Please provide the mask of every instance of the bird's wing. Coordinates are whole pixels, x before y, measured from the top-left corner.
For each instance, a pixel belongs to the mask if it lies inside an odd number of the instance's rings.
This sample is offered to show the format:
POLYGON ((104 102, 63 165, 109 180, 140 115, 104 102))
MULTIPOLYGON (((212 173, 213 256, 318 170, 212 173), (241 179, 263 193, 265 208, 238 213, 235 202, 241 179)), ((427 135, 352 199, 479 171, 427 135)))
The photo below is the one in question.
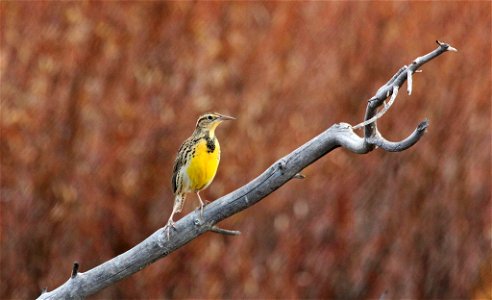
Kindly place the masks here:
POLYGON ((179 149, 174 163, 172 179, 172 185, 173 193, 176 193, 177 189, 177 176, 180 169, 183 165, 184 164, 185 156, 186 156, 184 152, 189 148, 189 144, 191 143, 191 137, 190 137, 181 145, 179 149))

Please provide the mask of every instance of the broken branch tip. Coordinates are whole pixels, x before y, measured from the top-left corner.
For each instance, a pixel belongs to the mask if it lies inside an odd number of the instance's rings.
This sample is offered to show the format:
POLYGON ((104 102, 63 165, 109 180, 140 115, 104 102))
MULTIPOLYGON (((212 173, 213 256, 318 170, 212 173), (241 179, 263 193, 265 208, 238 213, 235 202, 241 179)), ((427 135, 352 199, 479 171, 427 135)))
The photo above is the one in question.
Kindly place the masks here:
POLYGON ((72 279, 76 277, 78 273, 79 265, 79 264, 76 260, 73 265, 71 276, 72 279))
POLYGON ((439 46, 444 48, 444 50, 454 52, 458 52, 458 50, 450 45, 450 44, 445 43, 438 40, 436 40, 436 42, 439 46))
POLYGON ((296 173, 298 174, 295 174, 293 178, 298 179, 303 179, 307 177, 305 175, 301 173, 296 173))
POLYGON ((426 119, 420 123, 417 128, 417 130, 421 132, 422 131, 426 130, 428 128, 429 124, 429 120, 427 119, 426 119))

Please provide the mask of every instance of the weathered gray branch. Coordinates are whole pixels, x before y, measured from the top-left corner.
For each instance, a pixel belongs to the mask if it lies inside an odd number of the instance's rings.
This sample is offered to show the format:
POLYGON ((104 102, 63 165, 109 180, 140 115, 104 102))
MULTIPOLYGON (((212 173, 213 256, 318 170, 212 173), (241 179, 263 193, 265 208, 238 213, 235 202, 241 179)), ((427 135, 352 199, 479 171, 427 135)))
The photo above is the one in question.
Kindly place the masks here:
MULTIPOLYGON (((402 151, 414 145, 423 135, 428 125, 427 121, 422 122, 410 136, 399 142, 389 142, 381 136, 376 127, 377 119, 363 125, 365 130, 364 137, 360 137, 354 133, 352 125, 345 123, 335 124, 294 151, 277 161, 259 176, 247 184, 207 205, 201 220, 197 211, 191 212, 175 223, 176 231, 172 232, 170 241, 162 227, 142 242, 126 252, 86 272, 78 272, 78 263, 75 263, 70 277, 67 282, 51 292, 43 292, 38 299, 52 299, 81 298, 95 293, 136 272, 181 247, 205 232, 210 231, 226 234, 237 234, 238 232, 224 230, 216 227, 215 224, 255 204, 286 183, 293 178, 302 178, 299 172, 335 148, 342 147, 358 154, 368 153, 378 146, 387 151, 402 151)), ((407 78, 425 63, 445 52, 455 50, 449 45, 438 42, 439 46, 436 50, 414 60, 412 64, 402 68, 369 100, 364 120, 371 120, 377 113, 377 108, 381 106, 388 97, 405 82, 407 78)), ((407 89, 411 93, 411 86, 407 89)))

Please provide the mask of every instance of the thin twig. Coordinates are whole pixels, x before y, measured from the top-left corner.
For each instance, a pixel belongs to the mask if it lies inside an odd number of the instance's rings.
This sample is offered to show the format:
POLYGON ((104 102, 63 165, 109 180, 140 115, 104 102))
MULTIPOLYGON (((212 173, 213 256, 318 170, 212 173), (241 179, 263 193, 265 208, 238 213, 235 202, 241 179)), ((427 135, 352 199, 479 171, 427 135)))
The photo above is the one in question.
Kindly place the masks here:
POLYGON ((76 260, 73 265, 72 271, 71 273, 71 277, 72 279, 76 277, 78 273, 79 265, 79 264, 76 260))
POLYGON ((241 233, 240 231, 234 230, 229 230, 221 228, 216 226, 212 226, 210 230, 212 232, 220 234, 229 235, 240 235, 241 233))
POLYGON ((407 91, 408 95, 411 95, 412 91, 413 78, 412 76, 413 72, 409 69, 407 69, 407 91))
POLYGON ((353 125, 353 130, 361 128, 370 124, 374 122, 383 116, 389 109, 393 104, 396 98, 398 93, 399 87, 395 85, 394 87, 393 85, 392 95, 389 102, 388 103, 384 103, 384 105, 383 109, 379 111, 376 115, 369 119, 354 126, 353 125))

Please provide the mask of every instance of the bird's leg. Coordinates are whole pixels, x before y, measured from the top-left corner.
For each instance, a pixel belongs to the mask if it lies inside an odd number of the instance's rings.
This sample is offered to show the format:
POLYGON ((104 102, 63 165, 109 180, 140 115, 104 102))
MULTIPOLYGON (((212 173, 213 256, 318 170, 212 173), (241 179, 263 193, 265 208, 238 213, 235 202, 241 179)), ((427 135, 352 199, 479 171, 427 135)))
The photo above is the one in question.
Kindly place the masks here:
POLYGON ((170 230, 171 228, 175 230, 176 232, 176 230, 173 219, 174 214, 177 213, 181 212, 182 208, 183 208, 185 196, 182 194, 178 194, 180 195, 176 195, 175 200, 173 207, 173 209, 170 217, 165 228, 167 232, 167 237, 169 241, 170 237, 170 230))
POLYGON ((200 196, 198 191, 197 190, 196 194, 200 203, 200 218, 203 219, 203 213, 204 207, 205 205, 200 196))

